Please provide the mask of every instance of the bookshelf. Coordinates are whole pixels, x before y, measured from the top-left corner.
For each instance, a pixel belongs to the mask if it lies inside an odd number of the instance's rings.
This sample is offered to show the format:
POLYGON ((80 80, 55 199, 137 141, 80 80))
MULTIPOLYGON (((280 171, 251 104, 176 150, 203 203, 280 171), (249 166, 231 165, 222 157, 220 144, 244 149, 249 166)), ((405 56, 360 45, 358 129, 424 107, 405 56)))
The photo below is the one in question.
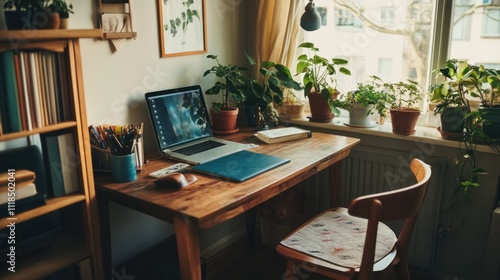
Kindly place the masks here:
MULTIPOLYGON (((50 176, 49 168, 45 168, 46 188, 38 191, 46 193, 46 204, 18 213, 11 217, 2 214, 0 220, 0 230, 10 230, 9 224, 14 221, 16 225, 16 237, 22 238, 23 232, 17 232, 41 219, 49 219, 55 226, 47 232, 16 241, 16 250, 36 246, 41 248, 34 250, 29 250, 15 257, 15 274, 8 270, 9 264, 1 266, 0 279, 37 279, 49 276, 70 266, 76 266, 84 261, 90 260, 91 273, 94 279, 100 279, 100 252, 91 217, 97 215, 91 158, 90 139, 88 134, 79 39, 84 38, 103 38, 102 30, 94 29, 85 30, 34 30, 0 31, 0 73, 4 73, 13 67, 16 80, 17 95, 8 92, 5 77, 0 82, 0 90, 5 93, 0 98, 17 96, 17 109, 11 106, 0 105, 0 144, 0 153, 10 151, 8 143, 12 141, 23 141, 29 145, 34 142, 41 146, 43 142, 34 140, 62 133, 71 134, 73 145, 68 145, 73 155, 75 164, 71 166, 78 181, 78 190, 58 196, 51 195, 51 189, 56 179, 50 176), (15 64, 5 63, 7 55, 14 57, 15 64)), ((27 157, 18 161, 21 166, 33 159, 27 157)), ((39 147, 43 159, 48 158, 43 152, 49 153, 43 147, 39 147)))

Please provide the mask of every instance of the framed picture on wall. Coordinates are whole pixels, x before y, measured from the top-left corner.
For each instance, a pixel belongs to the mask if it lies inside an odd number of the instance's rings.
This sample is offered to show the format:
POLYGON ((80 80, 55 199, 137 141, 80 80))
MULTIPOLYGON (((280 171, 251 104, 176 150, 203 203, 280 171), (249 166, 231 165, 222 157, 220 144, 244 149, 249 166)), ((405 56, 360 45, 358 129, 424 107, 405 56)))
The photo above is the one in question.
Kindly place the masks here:
POLYGON ((161 53, 161 57, 167 57, 187 55, 203 53, 207 53, 206 28, 206 18, 205 14, 206 7, 205 0, 187 0, 183 1, 173 0, 158 0, 158 12, 160 36, 161 53))

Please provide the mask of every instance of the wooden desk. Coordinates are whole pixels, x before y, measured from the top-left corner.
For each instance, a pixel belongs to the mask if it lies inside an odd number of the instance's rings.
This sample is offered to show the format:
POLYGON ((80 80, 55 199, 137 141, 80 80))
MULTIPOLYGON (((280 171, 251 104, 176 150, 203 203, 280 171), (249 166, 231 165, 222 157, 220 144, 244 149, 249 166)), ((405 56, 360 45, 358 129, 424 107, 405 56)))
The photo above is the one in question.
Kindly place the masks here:
MULTIPOLYGON (((145 174, 132 183, 114 183, 110 177, 96 177, 96 196, 99 204, 102 251, 105 279, 111 279, 111 264, 108 201, 112 201, 174 224, 177 243, 177 247, 184 249, 178 250, 182 279, 201 279, 199 237, 199 230, 211 228, 221 223, 246 212, 258 205, 290 188, 296 184, 326 168, 331 168, 332 182, 338 182, 339 176, 334 175, 340 170, 335 163, 348 156, 352 147, 359 143, 359 139, 320 133, 313 133, 313 138, 268 145, 256 141, 251 132, 241 132, 224 138, 245 143, 257 143, 261 145, 249 150, 290 159, 291 162, 241 183, 237 183, 196 173, 198 182, 179 190, 172 190, 154 186, 154 178, 149 177, 145 174)), ((157 170, 174 163, 164 160, 158 160, 147 163, 146 167, 148 171, 157 170)), ((334 186, 332 202, 336 199, 334 186)))

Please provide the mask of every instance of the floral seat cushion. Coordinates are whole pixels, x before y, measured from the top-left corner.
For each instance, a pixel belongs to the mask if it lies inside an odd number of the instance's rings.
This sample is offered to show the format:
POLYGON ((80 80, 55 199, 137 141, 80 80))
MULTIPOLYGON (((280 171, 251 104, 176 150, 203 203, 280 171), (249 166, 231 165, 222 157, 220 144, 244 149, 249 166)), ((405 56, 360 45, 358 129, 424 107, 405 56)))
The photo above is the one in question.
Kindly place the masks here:
MULTIPOLYGON (((351 216, 347 212, 345 208, 340 208, 335 211, 327 211, 315 219, 281 242, 282 245, 326 261, 342 266, 352 268, 356 268, 360 267, 365 239, 368 220, 351 216)), ((375 256, 375 262, 379 260, 391 252, 397 239, 393 231, 383 223, 379 223, 375 256)))

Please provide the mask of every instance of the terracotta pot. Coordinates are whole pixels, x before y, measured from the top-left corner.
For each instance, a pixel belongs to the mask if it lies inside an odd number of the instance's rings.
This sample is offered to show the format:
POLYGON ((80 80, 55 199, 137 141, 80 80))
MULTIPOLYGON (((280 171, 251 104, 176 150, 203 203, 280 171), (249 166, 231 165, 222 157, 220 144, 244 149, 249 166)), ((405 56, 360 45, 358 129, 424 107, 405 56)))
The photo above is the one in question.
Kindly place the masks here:
POLYGON ((68 22, 69 18, 60 18, 59 30, 60 29, 68 29, 68 22))
POLYGON ((236 107, 229 107, 229 110, 221 110, 218 112, 211 110, 211 114, 212 128, 215 134, 229 134, 238 132, 237 124, 237 120, 239 109, 236 107))
POLYGON ((300 103, 283 103, 282 105, 278 107, 278 111, 280 116, 280 118, 289 119, 300 118, 302 115, 304 104, 300 103))
POLYGON ((415 133, 415 127, 417 122, 420 115, 420 110, 411 108, 401 108, 399 109, 390 109, 391 118, 393 133, 408 136, 406 135, 411 135, 415 133))
POLYGON ((60 22, 60 18, 59 13, 48 13, 44 11, 38 11, 33 14, 33 24, 34 28, 45 29, 59 29, 60 22))
MULTIPOLYGON (((322 122, 326 123, 331 121, 334 117, 334 115, 328 104, 327 100, 320 94, 312 90, 308 95, 309 103, 311 114, 310 121, 317 122, 322 122)), ((331 98, 336 99, 338 95, 338 92, 331 98)))

